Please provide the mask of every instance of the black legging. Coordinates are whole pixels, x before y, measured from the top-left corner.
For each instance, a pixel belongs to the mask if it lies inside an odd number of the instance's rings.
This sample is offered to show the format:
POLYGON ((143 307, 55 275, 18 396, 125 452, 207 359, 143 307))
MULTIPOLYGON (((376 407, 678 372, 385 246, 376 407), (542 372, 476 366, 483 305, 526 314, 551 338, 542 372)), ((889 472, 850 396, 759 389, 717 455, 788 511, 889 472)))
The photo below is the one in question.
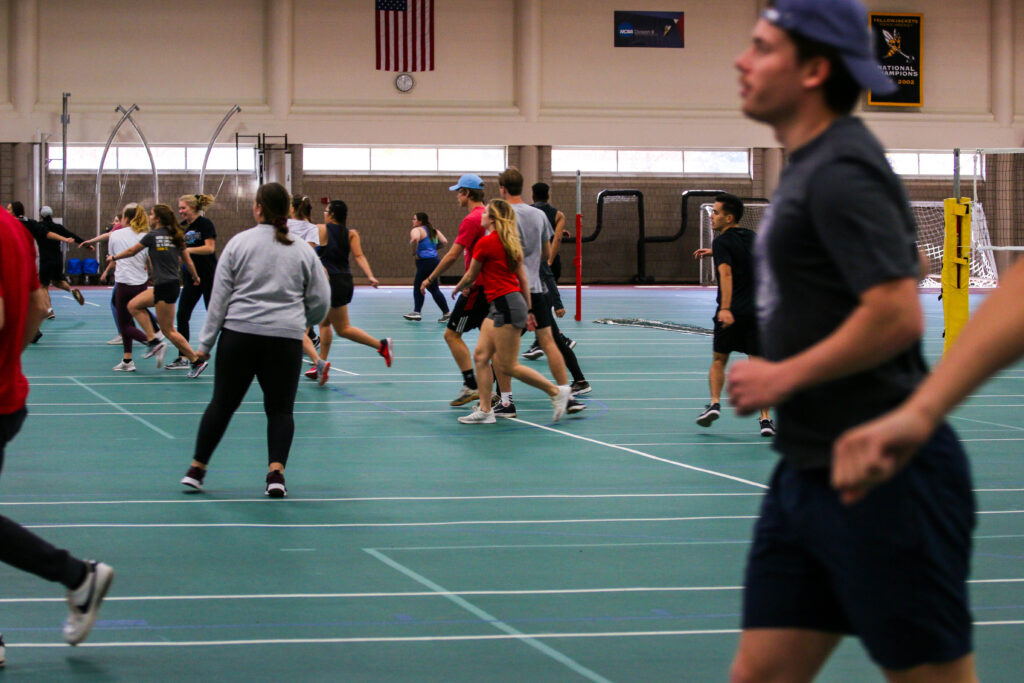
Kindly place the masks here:
MULTIPOLYGON (((414 308, 415 312, 421 312, 424 302, 424 296, 420 288, 422 283, 433 271, 440 262, 437 257, 430 258, 416 259, 416 264, 417 270, 413 285, 414 303, 414 308)), ((435 279, 427 289, 431 294, 435 302, 444 314, 449 313, 448 303, 440 289, 438 282, 435 279)))
MULTIPOLYGON (((87 571, 85 564, 63 549, 59 549, 7 517, 0 516, 0 561, 24 571, 29 572, 49 581, 58 582, 73 590, 81 584, 87 571)), ((23 408, 15 413, 0 415, 0 467, 2 469, 5 445, 18 433, 28 412, 23 408)))
POLYGON ((194 459, 207 465, 255 376, 263 390, 265 411, 267 416, 268 462, 286 465, 294 433, 293 409, 301 366, 302 340, 254 335, 225 329, 221 333, 216 352, 214 388, 213 396, 202 418, 197 435, 194 459))
POLYGON ((182 278, 183 285, 178 302, 176 321, 176 329, 186 340, 190 340, 190 331, 189 324, 192 313, 201 296, 208 310, 213 284, 213 270, 208 273, 200 273, 200 285, 194 285, 191 278, 188 274, 184 274, 182 278))

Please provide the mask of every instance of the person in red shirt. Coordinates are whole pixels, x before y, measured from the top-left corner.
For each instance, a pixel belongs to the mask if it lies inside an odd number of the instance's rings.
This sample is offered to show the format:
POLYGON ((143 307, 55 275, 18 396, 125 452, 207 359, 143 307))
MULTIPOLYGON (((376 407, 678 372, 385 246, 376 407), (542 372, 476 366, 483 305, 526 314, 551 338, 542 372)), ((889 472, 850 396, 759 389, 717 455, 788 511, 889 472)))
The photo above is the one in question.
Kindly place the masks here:
MULTIPOLYGON (((0 211, 0 469, 2 469, 5 447, 18 433, 27 415, 25 404, 29 386, 21 368, 21 354, 34 336, 47 312, 46 295, 40 282, 35 264, 35 251, 30 235, 9 212, 0 211)), ((64 640, 73 646, 85 639, 95 622, 99 607, 113 579, 113 569, 104 563, 77 559, 62 549, 58 549, 10 519, 0 515, 0 561, 66 586, 70 613, 63 629, 64 640)))
MULTIPOLYGON (((479 327, 487 314, 488 304, 479 286, 470 288, 458 298, 447 322, 444 338, 463 377, 463 385, 457 397, 450 402, 450 406, 461 406, 480 397, 471 354, 462 338, 463 334, 479 327)), ((469 269, 475 245, 485 232, 481 225, 481 218, 483 214, 484 182, 477 174, 465 174, 448 190, 456 192, 459 205, 468 210, 467 216, 461 222, 455 242, 431 273, 420 285, 421 292, 425 292, 456 260, 460 254, 464 255, 465 270, 469 269)))
MULTIPOLYGON (((482 387, 492 386, 491 367, 492 361, 497 370, 543 391, 551 397, 554 409, 553 418, 556 422, 564 415, 571 395, 569 387, 558 387, 535 371, 518 363, 519 342, 523 330, 535 330, 536 322, 531 307, 530 293, 514 210, 508 202, 496 198, 490 202, 481 218, 482 228, 492 230, 476 242, 469 268, 455 288, 453 296, 473 286, 481 289, 488 304, 488 312, 480 327, 480 333, 474 355, 478 383, 482 387)), ((479 406, 470 415, 457 418, 464 424, 496 423, 489 395, 480 394, 479 406)))

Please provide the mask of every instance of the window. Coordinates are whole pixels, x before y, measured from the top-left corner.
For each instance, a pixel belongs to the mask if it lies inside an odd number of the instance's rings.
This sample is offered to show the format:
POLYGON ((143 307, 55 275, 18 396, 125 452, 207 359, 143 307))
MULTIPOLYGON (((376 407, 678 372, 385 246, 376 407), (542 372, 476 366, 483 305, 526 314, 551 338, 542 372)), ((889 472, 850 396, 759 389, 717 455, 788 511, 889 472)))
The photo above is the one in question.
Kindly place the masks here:
MULTIPOLYGON (((892 168, 898 175, 928 177, 945 177, 952 178, 954 174, 954 154, 950 152, 935 152, 925 151, 917 152, 896 151, 885 153, 892 168)), ((974 161, 974 155, 961 153, 960 158, 960 175, 964 178, 973 178, 975 174, 974 161)), ((977 169, 980 177, 984 175, 984 167, 977 169)))
POLYGON ((348 146, 328 147, 305 146, 303 150, 303 172, 380 173, 442 173, 455 172, 499 173, 506 168, 506 151, 504 147, 465 148, 453 147, 444 148, 426 147, 352 147, 348 146))
POLYGON ((737 175, 750 176, 750 150, 664 150, 618 149, 554 148, 552 152, 552 173, 574 173, 578 170, 585 173, 604 174, 657 174, 680 175, 737 175))
MULTIPOLYGON (((161 146, 150 146, 158 172, 197 172, 201 170, 207 148, 196 146, 161 146)), ((112 145, 108 150, 104 165, 104 172, 149 172, 152 167, 146 149, 140 145, 112 145)), ((207 164, 207 171, 229 172, 237 170, 241 172, 253 172, 255 168, 255 155, 252 147, 240 147, 226 146, 214 146, 207 164)), ((103 146, 81 145, 69 145, 67 170, 80 172, 85 171, 95 173, 103 153, 103 146)), ((50 145, 48 155, 49 171, 58 171, 62 169, 63 151, 60 145, 50 145)))

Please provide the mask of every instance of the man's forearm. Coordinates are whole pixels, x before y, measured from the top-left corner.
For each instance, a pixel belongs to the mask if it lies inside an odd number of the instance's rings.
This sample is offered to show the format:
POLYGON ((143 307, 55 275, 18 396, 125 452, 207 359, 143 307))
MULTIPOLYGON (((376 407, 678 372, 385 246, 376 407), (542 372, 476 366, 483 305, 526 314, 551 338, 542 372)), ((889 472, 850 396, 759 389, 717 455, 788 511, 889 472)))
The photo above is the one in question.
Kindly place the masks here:
POLYGON ((28 346, 35 337, 39 330, 41 324, 47 313, 47 308, 44 289, 40 287, 35 290, 30 294, 28 309, 26 315, 25 327, 23 341, 23 349, 28 346))

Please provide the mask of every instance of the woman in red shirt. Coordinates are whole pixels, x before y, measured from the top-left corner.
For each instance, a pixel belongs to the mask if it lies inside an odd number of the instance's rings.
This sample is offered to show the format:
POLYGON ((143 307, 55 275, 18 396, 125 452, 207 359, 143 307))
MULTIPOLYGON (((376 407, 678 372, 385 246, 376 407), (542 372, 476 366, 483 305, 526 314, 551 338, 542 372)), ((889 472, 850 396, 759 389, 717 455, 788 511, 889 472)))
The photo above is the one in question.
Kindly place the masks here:
MULTIPOLYGON (((531 299, 516 220, 516 215, 509 202, 495 198, 487 206, 481 221, 482 227, 490 231, 476 243, 469 269, 454 289, 453 298, 478 279, 490 306, 487 318, 483 321, 474 354, 478 386, 491 387, 491 362, 504 373, 545 392, 551 397, 554 409, 553 418, 556 422, 564 415, 570 398, 568 388, 560 388, 532 369, 518 364, 518 352, 522 330, 534 330, 536 323, 531 308, 531 299)), ((482 391, 479 407, 469 415, 458 418, 463 424, 496 423, 488 393, 482 391)))

